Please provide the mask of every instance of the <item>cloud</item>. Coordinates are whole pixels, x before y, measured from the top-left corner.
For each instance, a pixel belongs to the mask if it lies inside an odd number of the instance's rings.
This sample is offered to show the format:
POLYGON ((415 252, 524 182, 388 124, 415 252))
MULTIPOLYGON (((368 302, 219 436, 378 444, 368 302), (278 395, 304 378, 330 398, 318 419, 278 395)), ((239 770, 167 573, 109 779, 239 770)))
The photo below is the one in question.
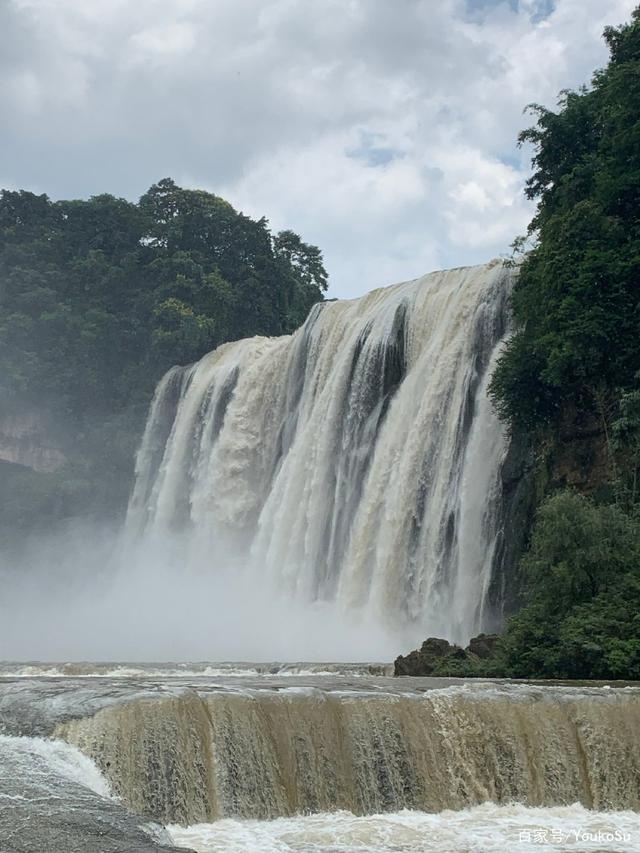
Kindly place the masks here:
POLYGON ((248 213, 267 216, 276 228, 291 227, 324 250, 334 295, 349 296, 438 267, 478 262, 506 251, 511 240, 525 228, 532 211, 521 192, 529 169, 527 152, 516 150, 515 138, 527 120, 521 110, 531 100, 553 106, 558 90, 587 82, 594 68, 607 62, 601 29, 627 20, 636 0, 440 0, 323 0, 322 4, 293 0, 37 0, 5 0, 0 7, 0 112, 5 117, 0 145, 0 183, 69 198, 107 191, 135 199, 154 181, 169 174, 179 182, 216 191, 248 213))

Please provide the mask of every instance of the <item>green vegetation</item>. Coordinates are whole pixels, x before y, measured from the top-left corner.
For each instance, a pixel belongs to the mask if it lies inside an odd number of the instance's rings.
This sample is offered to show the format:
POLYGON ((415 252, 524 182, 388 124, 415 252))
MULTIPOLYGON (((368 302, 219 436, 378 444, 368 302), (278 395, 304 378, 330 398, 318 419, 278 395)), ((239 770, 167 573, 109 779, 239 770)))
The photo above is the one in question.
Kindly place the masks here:
POLYGON ((569 492, 561 492, 549 498, 540 508, 530 548, 523 561, 527 586, 525 607, 510 620, 501 648, 508 674, 520 677, 585 678, 640 678, 640 520, 615 505, 596 505, 591 499, 569 492))
POLYGON ((534 144, 534 172, 527 185, 527 195, 539 203, 528 232, 537 244, 523 259, 512 305, 519 326, 493 376, 492 391, 501 413, 515 425, 534 428, 557 420, 570 405, 599 413, 622 390, 637 388, 640 365, 640 128, 640 10, 635 10, 631 24, 604 32, 612 56, 607 67, 594 75, 592 88, 562 94, 558 112, 533 105, 538 124, 522 133, 519 140, 534 144))
POLYGON ((527 235, 513 244, 520 266, 512 298, 516 329, 496 367, 490 389, 498 411, 518 438, 532 443, 538 460, 534 486, 539 501, 527 553, 522 556, 518 572, 522 585, 518 612, 508 620, 502 638, 493 637, 485 655, 473 652, 487 640, 477 637, 466 650, 454 646, 438 654, 437 638, 396 663, 396 671, 428 669, 432 675, 599 679, 640 679, 640 7, 629 24, 604 32, 611 53, 608 66, 594 75, 591 88, 562 92, 557 112, 533 105, 537 125, 521 133, 520 141, 534 144, 533 171, 525 192, 539 203, 527 235))
POLYGON ((627 26, 604 32, 611 56, 608 67, 595 74, 591 88, 562 94, 557 113, 535 105, 537 125, 521 134, 521 141, 534 143, 534 172, 527 185, 527 196, 538 201, 537 212, 528 232, 535 245, 522 261, 512 300, 517 329, 495 371, 491 390, 501 415, 517 430, 529 430, 541 461, 545 450, 566 451, 576 424, 590 425, 594 452, 607 460, 605 472, 593 473, 584 496, 568 489, 547 493, 537 511, 529 550, 521 561, 523 607, 512 617, 491 658, 471 667, 473 674, 500 674, 519 677, 640 679, 640 40, 640 8, 627 26))
POLYGON ((58 472, 41 476, 3 465, 0 514, 5 529, 20 531, 80 512, 121 513, 130 487, 134 454, 153 389, 160 376, 173 364, 192 362, 222 342, 256 334, 275 335, 291 332, 303 322, 311 306, 322 298, 328 282, 320 251, 289 230, 272 235, 264 218, 256 221, 235 211, 228 202, 204 191, 184 190, 168 178, 151 187, 137 205, 105 194, 86 200, 52 202, 46 195, 5 191, 0 192, 0 409, 7 411, 36 410, 55 423, 70 463, 58 472))
POLYGON ((524 605, 508 622, 505 633, 491 644, 490 653, 480 657, 473 654, 475 640, 466 651, 454 646, 444 657, 432 658, 431 674, 442 676, 578 679, 640 679, 640 518, 626 512, 617 505, 599 505, 589 498, 566 490, 546 498, 539 509, 529 551, 521 561, 525 578, 524 605))

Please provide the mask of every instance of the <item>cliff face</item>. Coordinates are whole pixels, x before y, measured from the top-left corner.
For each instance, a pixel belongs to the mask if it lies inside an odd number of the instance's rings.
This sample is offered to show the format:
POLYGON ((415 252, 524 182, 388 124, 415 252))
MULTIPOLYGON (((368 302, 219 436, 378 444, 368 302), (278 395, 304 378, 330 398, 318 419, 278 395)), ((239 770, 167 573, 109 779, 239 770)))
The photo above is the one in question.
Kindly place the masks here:
POLYGON ((34 410, 21 410, 23 411, 0 414, 0 461, 16 464, 29 468, 39 473, 51 473, 59 469, 66 461, 65 455, 60 448, 51 426, 41 414, 34 410))
POLYGON ((548 479, 548 490, 554 491, 561 488, 572 488, 586 495, 595 495, 605 489, 610 489, 614 475, 611 458, 607 448, 607 436, 604 421, 595 415, 570 410, 566 412, 556 433, 544 448, 546 475, 548 479))
POLYGON ((518 570, 518 562, 527 545, 536 505, 536 465, 534 449, 530 436, 520 433, 511 437, 509 448, 501 469, 502 491, 502 527, 497 545, 489 594, 489 607, 485 617, 484 630, 501 632, 506 618, 515 612, 518 607, 521 588, 521 580, 518 570))
POLYGON ((506 618, 514 613, 520 606, 523 580, 518 569, 520 558, 527 547, 537 506, 549 495, 561 489, 569 488, 586 495, 607 497, 613 487, 613 465, 607 446, 607 434, 604 422, 595 415, 572 411, 566 413, 558 429, 542 438, 518 432, 512 436, 508 452, 501 469, 502 489, 502 513, 503 524, 497 547, 484 627, 490 631, 501 631, 506 618))

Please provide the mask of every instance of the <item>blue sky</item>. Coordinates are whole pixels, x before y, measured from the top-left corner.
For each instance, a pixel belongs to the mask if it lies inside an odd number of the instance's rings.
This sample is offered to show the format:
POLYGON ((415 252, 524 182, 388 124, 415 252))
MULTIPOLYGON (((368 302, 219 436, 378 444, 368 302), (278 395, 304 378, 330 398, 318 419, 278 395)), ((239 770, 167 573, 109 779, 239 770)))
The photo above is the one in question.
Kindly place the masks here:
POLYGON ((351 296, 441 267, 477 263, 506 252, 514 236, 524 231, 533 211, 521 193, 529 168, 530 152, 516 148, 516 136, 528 121, 522 109, 531 100, 553 106, 560 88, 580 86, 607 59, 601 30, 627 20, 636 0, 369 0, 98 0, 4 0, 0 5, 0 111, 5 119, 0 137, 0 186, 45 192, 57 199, 108 192, 134 199, 162 176, 218 193, 249 214, 269 218, 274 228, 290 227, 323 249, 334 296, 351 296))

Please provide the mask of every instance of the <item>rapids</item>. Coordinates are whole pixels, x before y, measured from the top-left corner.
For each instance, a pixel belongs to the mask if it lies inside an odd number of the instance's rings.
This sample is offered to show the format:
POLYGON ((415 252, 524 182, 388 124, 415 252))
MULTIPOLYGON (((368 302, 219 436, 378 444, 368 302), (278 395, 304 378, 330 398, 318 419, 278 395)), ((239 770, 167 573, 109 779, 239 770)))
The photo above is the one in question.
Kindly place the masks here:
POLYGON ((139 853, 183 847, 203 853, 367 850, 385 853, 408 851, 492 851, 587 850, 634 851, 640 848, 640 688, 636 686, 557 686, 388 677, 366 674, 364 666, 335 666, 333 673, 309 672, 301 665, 282 665, 270 674, 255 666, 185 665, 82 665, 82 674, 12 674, 6 665, 0 682, 0 796, 0 850, 5 853, 63 850, 67 853, 139 853))
POLYGON ((92 757, 109 779, 114 791, 136 812, 165 823, 199 823, 226 817, 266 819, 282 816, 342 810, 361 815, 408 809, 432 812, 469 807, 486 801, 548 806, 579 802, 592 809, 640 809, 640 702, 636 691, 597 691, 517 686, 466 685, 423 693, 382 693, 378 690, 331 691, 308 687, 199 694, 196 690, 165 699, 145 699, 104 709, 89 718, 60 724, 54 732, 92 757))
POLYGON ((519 805, 500 806, 485 804, 474 808, 433 814, 411 811, 364 817, 355 816, 348 812, 279 819, 269 822, 228 820, 186 827, 172 826, 168 828, 174 843, 188 845, 200 853, 352 853, 506 853, 547 853, 562 850, 578 853, 637 853, 640 821, 637 814, 629 812, 600 813, 589 811, 578 805, 550 808, 529 808, 519 805))

